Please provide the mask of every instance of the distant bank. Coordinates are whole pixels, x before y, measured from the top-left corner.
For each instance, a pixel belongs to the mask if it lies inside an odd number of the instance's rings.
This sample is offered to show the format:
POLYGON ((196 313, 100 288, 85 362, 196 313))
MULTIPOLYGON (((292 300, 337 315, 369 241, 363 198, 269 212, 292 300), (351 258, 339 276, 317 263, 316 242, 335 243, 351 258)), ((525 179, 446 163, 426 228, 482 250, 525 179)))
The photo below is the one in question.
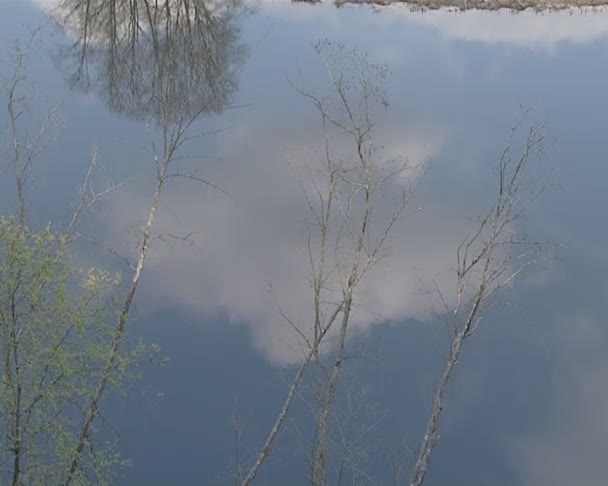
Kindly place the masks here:
MULTIPOLYGON (((409 6, 413 9, 420 9, 424 10, 428 9, 451 8, 459 10, 468 10, 472 9, 485 10, 491 10, 508 9, 517 11, 530 10, 544 11, 561 10, 572 8, 599 7, 608 6, 608 0, 406 0, 335 0, 336 6, 342 6, 348 4, 366 4, 382 6, 395 5, 404 5, 409 6)), ((313 3, 317 3, 321 0, 293 0, 296 1, 313 3)))

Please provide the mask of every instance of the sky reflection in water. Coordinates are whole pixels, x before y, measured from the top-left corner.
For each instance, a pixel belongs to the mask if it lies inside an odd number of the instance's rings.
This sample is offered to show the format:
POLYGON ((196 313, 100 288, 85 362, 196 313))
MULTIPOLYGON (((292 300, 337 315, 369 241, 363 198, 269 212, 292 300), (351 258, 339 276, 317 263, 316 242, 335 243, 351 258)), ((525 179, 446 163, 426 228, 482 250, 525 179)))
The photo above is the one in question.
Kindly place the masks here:
MULTIPOLYGON (((305 321, 311 309, 301 220, 307 208, 287 159, 314 163, 319 152, 320 134, 317 113, 289 86, 299 68, 309 84, 322 87, 323 72, 309 45, 320 37, 367 49, 374 60, 389 63, 392 72, 388 92, 391 104, 376 129, 387 156, 406 154, 413 162, 431 161, 413 204, 422 208, 392 236, 393 257, 373 273, 362 289, 356 321, 357 346, 384 360, 354 364, 361 373, 356 386, 366 385, 378 409, 388 413, 378 432, 390 448, 402 432, 411 444, 418 440, 445 345, 444 327, 432 317, 437 298, 427 291, 433 278, 443 289, 451 286, 456 243, 466 234, 467 216, 478 212, 491 195, 494 168, 521 105, 533 107, 533 117, 546 121, 551 140, 543 167, 559 184, 531 212, 523 228, 531 237, 567 243, 556 273, 526 280, 492 316, 465 354, 444 421, 428 484, 600 484, 604 478, 603 450, 608 446, 605 413, 608 397, 605 318, 607 233, 604 213, 608 203, 605 132, 608 119, 604 94, 608 71, 608 15, 606 11, 536 14, 431 12, 419 15, 403 8, 317 7, 279 2, 257 5, 255 14, 242 19, 240 39, 251 52, 239 76, 234 103, 248 105, 202 121, 201 129, 228 127, 226 131, 190 144, 189 154, 211 156, 202 160, 206 177, 232 194, 234 201, 208 188, 186 184, 167 192, 156 232, 195 235, 198 247, 158 243, 153 249, 139 298, 135 332, 160 342, 173 361, 161 371, 152 367, 136 390, 146 398, 113 405, 114 421, 126 453, 136 464, 125 472, 124 484, 167 484, 178 461, 180 484, 197 483, 201 476, 219 484, 232 452, 230 415, 235 394, 239 396, 239 410, 253 423, 251 447, 258 443, 282 395, 285 371, 277 366, 293 362, 294 335, 277 313, 276 300, 296 320, 305 321), (165 398, 152 399, 158 390, 165 398)), ((55 202, 47 217, 60 215, 96 143, 109 172, 119 179, 131 178, 129 189, 116 194, 99 214, 99 235, 127 250, 133 242, 125 231, 141 218, 148 202, 153 174, 149 139, 143 122, 110 111, 111 103, 98 92, 69 91, 49 54, 66 41, 55 32, 52 43, 44 44, 31 71, 41 90, 53 101, 65 100, 64 127, 40 169, 38 198, 55 202)), ((305 477, 302 461, 287 458, 293 436, 288 434, 262 477, 270 484, 284 484, 284 478, 305 477)), ((0 21, 2 43, 24 33, 14 25, 33 26, 44 20, 41 10, 16 3, 0 21)), ((369 465, 381 484, 387 482, 380 452, 369 465)))

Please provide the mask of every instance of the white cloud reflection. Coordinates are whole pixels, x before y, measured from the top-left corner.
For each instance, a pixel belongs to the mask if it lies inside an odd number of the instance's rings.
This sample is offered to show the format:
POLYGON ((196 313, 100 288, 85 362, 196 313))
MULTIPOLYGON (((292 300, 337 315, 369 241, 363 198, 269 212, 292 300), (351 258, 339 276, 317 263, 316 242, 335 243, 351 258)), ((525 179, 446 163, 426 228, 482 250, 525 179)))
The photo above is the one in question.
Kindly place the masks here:
POLYGON ((523 47, 552 48, 563 42, 588 43, 608 37, 608 9, 583 9, 581 10, 567 10, 547 12, 535 12, 530 10, 522 12, 497 11, 487 12, 475 10, 463 12, 454 12, 446 10, 431 11, 419 14, 402 11, 401 14, 409 20, 432 26, 448 39, 523 47))
MULTIPOLYGON (((314 163, 313 136, 314 130, 294 127, 290 120, 275 120, 272 125, 251 119, 241 121, 220 140, 219 152, 223 154, 223 162, 208 164, 207 176, 235 196, 236 203, 221 193, 185 182, 166 193, 156 228, 157 233, 179 236, 190 232, 198 247, 184 245, 176 240, 166 244, 158 241, 153 245, 146 269, 140 307, 145 313, 163 307, 177 308, 203 321, 225 314, 231 321, 248 327, 256 347, 275 363, 288 363, 296 359, 299 340, 296 334, 280 315, 278 306, 305 330, 310 329, 312 313, 312 293, 308 284, 309 266, 303 220, 310 219, 305 199, 285 155, 292 154, 297 163, 314 163)), ((372 324, 387 319, 426 318, 437 300, 436 295, 421 295, 422 283, 434 277, 447 286, 457 241, 464 235, 456 209, 442 206, 433 207, 432 201, 425 201, 423 211, 407 220, 394 233, 390 243, 392 256, 373 270, 361 286, 353 319, 353 328, 362 333, 372 324)), ((388 154, 408 155, 414 164, 441 152, 446 137, 444 131, 425 132, 404 126, 403 130, 393 129, 394 138, 383 141, 388 154)), ((107 220, 108 240, 115 241, 125 240, 125 230, 144 214, 150 197, 148 190, 131 189, 113 198, 107 220)))

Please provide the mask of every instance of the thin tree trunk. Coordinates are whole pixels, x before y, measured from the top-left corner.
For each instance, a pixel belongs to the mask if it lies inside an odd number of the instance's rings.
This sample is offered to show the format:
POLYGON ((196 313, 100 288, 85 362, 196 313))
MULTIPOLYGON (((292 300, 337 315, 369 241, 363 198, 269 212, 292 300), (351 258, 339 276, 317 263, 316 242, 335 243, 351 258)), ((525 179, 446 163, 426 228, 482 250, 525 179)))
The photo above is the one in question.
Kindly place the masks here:
POLYGON ((169 151, 164 160, 161 172, 158 177, 156 189, 149 209, 148 218, 144 227, 142 242, 138 259, 128 292, 121 312, 118 319, 110 350, 108 362, 102 372, 101 377, 92 399, 86 409, 86 413, 81 426, 75 450, 64 485, 69 486, 73 482, 75 474, 80 464, 83 450, 90 433, 93 421, 97 415, 100 402, 110 379, 120 353, 120 347, 126 331, 126 326, 135 294, 138 287, 150 243, 151 231, 159 204, 162 191, 166 178, 168 166, 173 152, 169 151))
POLYGON ((248 486, 253 481, 272 450, 275 441, 282 427, 296 395, 297 390, 301 383, 306 369, 312 359, 318 351, 319 345, 331 327, 336 318, 344 307, 344 302, 336 307, 326 326, 321 331, 318 338, 318 342, 314 343, 306 355, 303 362, 298 370, 290 387, 283 405, 275 421, 271 430, 257 456, 256 459, 249 472, 241 484, 241 486, 248 486))
POLYGON ((485 273, 487 272, 490 262, 490 256, 488 256, 485 262, 484 269, 484 276, 475 296, 472 307, 467 318, 460 329, 456 331, 450 349, 450 353, 446 363, 436 391, 433 403, 432 411, 426 427, 425 433, 418 457, 410 482, 410 486, 421 486, 424 482, 428 466, 429 460, 438 438, 438 430, 439 420, 443 411, 443 402, 444 396, 460 356, 464 340, 469 337, 474 329, 474 324, 480 311, 482 303, 487 296, 486 291, 485 273))
POLYGON ((436 391, 433 403, 432 412, 427 424, 422 446, 417 460, 412 478, 410 482, 410 486, 421 486, 424 482, 429 460, 438 437, 437 431, 440 417, 443 410, 443 399, 461 351, 464 335, 458 334, 455 338, 451 346, 450 354, 436 391))
POLYGON ((315 486, 327 486, 326 454, 329 423, 335 400, 337 387, 341 369, 344 358, 345 345, 349 320, 352 303, 352 297, 349 297, 346 303, 339 334, 339 340, 337 354, 332 373, 329 380, 325 391, 326 395, 324 405, 318 420, 315 444, 315 456, 313 464, 312 484, 315 486))
POLYGON ((11 134, 13 141, 13 152, 12 165, 14 173, 16 185, 17 195, 19 205, 18 212, 18 219, 21 224, 23 224, 25 220, 26 206, 26 200, 24 192, 24 186, 23 175, 24 168, 21 167, 21 145, 19 141, 17 130, 17 120, 20 115, 15 112, 15 91, 17 87, 17 80, 12 86, 9 92, 8 109, 10 118, 11 134))
MULTIPOLYGON (((22 454, 21 439, 21 413, 22 391, 21 374, 20 370, 18 336, 17 297, 16 293, 20 285, 20 276, 21 272, 19 269, 17 280, 11 294, 11 317, 10 346, 12 349, 7 354, 6 365, 9 370, 11 369, 10 359, 12 358, 14 369, 14 381, 12 370, 9 376, 11 388, 11 392, 14 396, 11 414, 12 427, 11 436, 13 459, 13 465, 12 486, 18 486, 21 482, 21 458, 22 454)), ((19 215, 24 217, 24 213, 19 215)))
POLYGON ((289 389, 286 399, 264 444, 257 455, 256 460, 249 472, 242 482, 240 486, 248 486, 255 478, 261 467, 267 458, 271 451, 275 440, 280 431, 288 413, 292 402, 296 395, 297 390, 302 381, 304 372, 314 354, 314 349, 311 349, 307 355, 304 362, 300 367, 289 389))
POLYGON ((16 393, 16 407, 14 413, 14 421, 13 440, 14 444, 13 453, 13 471, 12 486, 19 486, 21 483, 22 435, 22 427, 21 423, 22 411, 22 394, 23 390, 21 380, 21 374, 19 358, 17 338, 16 333, 14 333, 13 338, 13 359, 15 367, 16 393))

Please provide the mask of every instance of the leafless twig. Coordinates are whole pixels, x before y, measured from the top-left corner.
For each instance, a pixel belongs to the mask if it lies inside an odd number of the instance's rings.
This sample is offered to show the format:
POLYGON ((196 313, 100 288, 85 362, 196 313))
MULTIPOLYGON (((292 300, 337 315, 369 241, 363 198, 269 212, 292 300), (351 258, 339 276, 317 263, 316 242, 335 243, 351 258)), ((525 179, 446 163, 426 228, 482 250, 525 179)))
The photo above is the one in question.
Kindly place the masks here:
MULTIPOLYGON (((524 121, 519 119, 512 131, 510 139, 500 159, 498 169, 498 187, 495 201, 480 221, 476 229, 465 237, 457 248, 456 291, 456 303, 451 313, 452 331, 450 351, 435 393, 431 412, 414 469, 410 481, 410 486, 421 486, 424 482, 430 457, 438 438, 439 419, 443 411, 444 397, 460 357, 465 341, 475 333, 482 318, 482 313, 491 297, 499 290, 509 286, 521 273, 547 259, 542 255, 547 246, 541 242, 515 238, 513 224, 524 215, 525 210, 545 191, 546 185, 536 189, 527 184, 525 177, 527 166, 542 150, 544 131, 542 125, 530 128, 521 155, 516 158, 512 157, 514 138, 524 121)), ((440 296, 445 305, 446 301, 440 291, 440 296)))

